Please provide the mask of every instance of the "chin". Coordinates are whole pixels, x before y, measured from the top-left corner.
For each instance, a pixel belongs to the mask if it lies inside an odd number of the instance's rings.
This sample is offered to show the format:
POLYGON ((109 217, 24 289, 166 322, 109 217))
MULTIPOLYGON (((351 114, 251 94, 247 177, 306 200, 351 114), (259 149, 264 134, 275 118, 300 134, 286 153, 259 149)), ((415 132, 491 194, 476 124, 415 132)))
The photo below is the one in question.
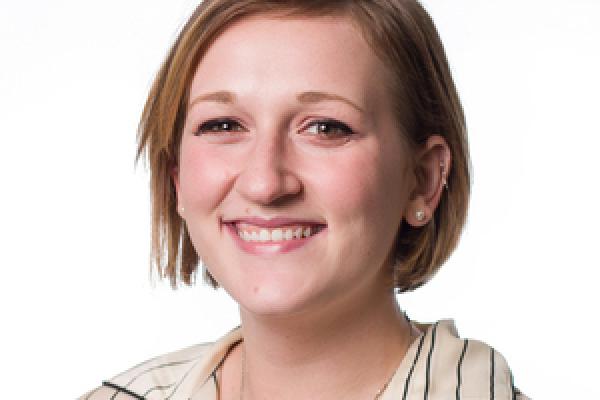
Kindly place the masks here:
POLYGON ((257 283, 247 283, 243 287, 229 293, 244 311, 259 316, 280 316, 282 317, 307 311, 316 301, 320 296, 307 288, 299 285, 295 282, 277 282, 271 281, 267 282, 263 282, 257 283))

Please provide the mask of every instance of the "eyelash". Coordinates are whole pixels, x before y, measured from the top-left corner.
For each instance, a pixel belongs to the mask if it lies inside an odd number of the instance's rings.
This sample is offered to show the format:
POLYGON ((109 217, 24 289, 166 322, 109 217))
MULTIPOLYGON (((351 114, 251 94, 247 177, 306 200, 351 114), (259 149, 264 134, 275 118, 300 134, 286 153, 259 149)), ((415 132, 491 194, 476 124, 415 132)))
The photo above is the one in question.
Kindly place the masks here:
MULTIPOLYGON (((322 136, 327 138, 332 137, 345 137, 353 135, 355 132, 345 124, 339 121, 332 119, 322 119, 313 121, 302 129, 304 131, 308 130, 307 128, 314 126, 318 126, 318 132, 311 135, 315 136, 322 136), (336 130, 342 134, 330 134, 321 130, 322 126, 327 126, 336 130)), ((238 132, 242 131, 241 126, 237 121, 229 118, 225 118, 221 119, 216 119, 207 121, 201 124, 196 131, 194 135, 200 135, 209 133, 232 132, 238 132), (224 125, 228 125, 229 129, 222 129, 224 125), (230 129, 235 126, 236 129, 232 130, 230 129)))
POLYGON ((317 131, 316 135, 318 136, 322 135, 326 137, 331 137, 329 136, 338 137, 345 137, 353 135, 354 131, 349 127, 345 124, 339 121, 331 119, 314 120, 302 130, 306 131, 308 127, 317 126, 317 131), (328 126, 331 128, 338 130, 342 134, 330 134, 322 132, 320 129, 323 126, 328 126))
POLYGON ((213 128, 222 128, 224 124, 233 125, 238 127, 242 127, 237 121, 227 118, 222 119, 216 119, 207 121, 201 124, 196 130, 195 134, 198 135, 209 133, 222 132, 231 132, 231 130, 215 129, 213 128))

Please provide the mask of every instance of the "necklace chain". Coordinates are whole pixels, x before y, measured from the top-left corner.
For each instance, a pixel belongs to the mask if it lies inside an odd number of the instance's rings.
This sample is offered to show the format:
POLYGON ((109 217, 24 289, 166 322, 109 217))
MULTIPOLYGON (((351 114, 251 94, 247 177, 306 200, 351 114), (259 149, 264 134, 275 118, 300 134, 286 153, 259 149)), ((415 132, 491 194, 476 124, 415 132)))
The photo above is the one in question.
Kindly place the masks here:
MULTIPOLYGON (((244 391, 245 383, 245 350, 246 349, 242 348, 241 361, 241 375, 240 396, 240 400, 243 400, 244 391)), ((393 378, 394 374, 393 373, 390 377, 374 396, 373 400, 378 400, 386 389, 393 378)))

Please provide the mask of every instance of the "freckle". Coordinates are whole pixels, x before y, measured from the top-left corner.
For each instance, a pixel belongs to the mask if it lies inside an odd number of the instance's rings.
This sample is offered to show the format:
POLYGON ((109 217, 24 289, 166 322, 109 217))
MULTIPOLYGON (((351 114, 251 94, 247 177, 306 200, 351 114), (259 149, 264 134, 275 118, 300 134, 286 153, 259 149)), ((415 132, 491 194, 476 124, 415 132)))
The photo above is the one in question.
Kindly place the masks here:
POLYGON ((248 208, 247 207, 245 211, 247 215, 248 214, 250 213, 250 209, 248 208))
POLYGON ((253 291, 255 294, 258 293, 258 289, 259 291, 258 287, 254 286, 256 287, 253 287, 253 291))

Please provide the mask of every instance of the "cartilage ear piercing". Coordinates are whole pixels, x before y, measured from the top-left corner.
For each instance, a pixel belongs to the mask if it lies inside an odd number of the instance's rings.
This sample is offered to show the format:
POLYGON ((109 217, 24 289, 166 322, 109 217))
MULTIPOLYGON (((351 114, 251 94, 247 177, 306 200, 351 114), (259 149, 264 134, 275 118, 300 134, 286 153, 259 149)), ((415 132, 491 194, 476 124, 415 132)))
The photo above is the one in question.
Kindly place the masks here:
POLYGON ((446 177, 445 165, 444 161, 441 161, 440 163, 442 179, 443 186, 448 190, 448 185, 446 177))
POLYGON ((417 220, 419 221, 423 221, 425 218, 425 212, 422 210, 417 210, 415 214, 417 220))

